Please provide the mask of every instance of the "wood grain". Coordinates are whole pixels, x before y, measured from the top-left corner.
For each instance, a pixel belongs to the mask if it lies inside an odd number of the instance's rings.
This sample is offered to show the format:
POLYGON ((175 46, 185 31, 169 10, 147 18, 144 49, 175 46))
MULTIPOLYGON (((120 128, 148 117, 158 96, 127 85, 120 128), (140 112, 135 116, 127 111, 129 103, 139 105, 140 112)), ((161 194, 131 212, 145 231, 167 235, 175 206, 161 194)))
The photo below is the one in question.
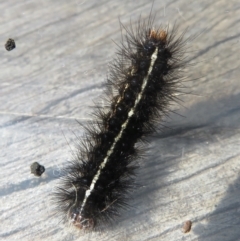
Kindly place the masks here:
POLYGON ((121 39, 119 19, 128 26, 130 18, 135 23, 141 13, 143 17, 148 16, 153 2, 145 0, 133 1, 60 0, 34 1, 0 0, 0 42, 2 46, 0 53, 0 124, 1 144, 0 164, 1 168, 0 183, 0 240, 74 240, 153 241, 162 240, 171 241, 186 240, 217 241, 240 240, 240 150, 240 86, 239 81, 240 67, 240 8, 239 1, 228 0, 208 1, 167 0, 163 1, 155 0, 153 9, 156 14, 156 25, 169 23, 170 27, 176 21, 182 31, 189 27, 185 36, 198 35, 190 44, 188 57, 193 65, 188 67, 186 74, 191 81, 186 82, 186 91, 192 93, 179 97, 183 103, 172 107, 179 115, 172 113, 165 124, 169 127, 151 139, 147 158, 141 165, 137 178, 141 187, 133 193, 132 208, 121 216, 114 227, 110 227, 101 233, 84 234, 63 225, 53 214, 50 195, 58 180, 60 168, 70 160, 74 146, 82 132, 76 120, 84 123, 90 119, 93 104, 103 92, 107 73, 107 66, 113 57, 116 49, 114 41, 118 43, 121 39), (45 166, 46 172, 40 179, 30 174, 30 164, 36 161, 45 166), (16 41, 16 48, 8 53, 3 46, 9 37, 16 41), (193 221, 192 230, 186 234, 181 231, 182 223, 187 220, 193 221))

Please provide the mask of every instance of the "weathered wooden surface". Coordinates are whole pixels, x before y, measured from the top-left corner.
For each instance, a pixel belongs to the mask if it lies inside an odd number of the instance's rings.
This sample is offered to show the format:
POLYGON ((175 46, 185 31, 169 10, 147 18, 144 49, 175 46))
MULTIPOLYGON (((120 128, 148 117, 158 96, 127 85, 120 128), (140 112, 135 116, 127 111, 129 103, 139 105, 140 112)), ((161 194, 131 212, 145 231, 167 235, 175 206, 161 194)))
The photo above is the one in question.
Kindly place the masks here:
POLYGON ((155 0, 156 24, 178 22, 182 30, 189 26, 186 36, 202 33, 192 41, 189 56, 196 65, 189 67, 187 73, 194 80, 186 83, 187 88, 192 94, 181 97, 184 107, 174 106, 183 117, 173 114, 167 125, 172 128, 152 138, 149 151, 149 157, 144 161, 137 177, 142 187, 135 192, 131 204, 133 208, 123 213, 117 224, 101 233, 83 234, 58 223, 58 219, 52 216, 52 209, 49 196, 57 182, 59 168, 71 158, 71 151, 74 147, 75 135, 81 136, 82 132, 75 120, 84 122, 91 112, 92 102, 102 93, 107 71, 107 65, 114 55, 116 47, 112 40, 119 42, 120 34, 118 18, 125 24, 129 24, 129 18, 136 22, 140 14, 148 16, 152 2, 147 0, 135 1, 106 1, 62 0, 32 1, 0 0, 0 42, 2 46, 0 53, 0 121, 1 146, 0 163, 1 168, 0 183, 0 240, 114 240, 125 241, 162 240, 167 241, 188 240, 217 241, 240 240, 240 149, 240 85, 239 81, 240 71, 240 6, 238 1, 186 1, 163 1, 155 0), (46 174, 41 178, 36 178, 30 174, 30 163, 37 161, 46 166, 46 174), (10 37, 16 40, 16 49, 8 53, 4 48, 5 41, 10 37), (182 223, 189 219, 193 221, 192 231, 186 235, 181 232, 182 223))

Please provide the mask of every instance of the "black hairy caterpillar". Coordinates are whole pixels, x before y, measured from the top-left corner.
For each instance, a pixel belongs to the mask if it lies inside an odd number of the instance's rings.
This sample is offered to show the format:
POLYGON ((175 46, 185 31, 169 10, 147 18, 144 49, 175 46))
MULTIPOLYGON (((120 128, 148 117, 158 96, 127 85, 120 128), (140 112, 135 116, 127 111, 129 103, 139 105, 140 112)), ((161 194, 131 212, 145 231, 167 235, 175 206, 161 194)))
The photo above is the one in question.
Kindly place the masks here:
POLYGON ((65 219, 80 229, 89 230, 95 229, 102 223, 110 223, 116 217, 120 215, 120 210, 126 208, 129 193, 134 187, 134 177, 137 166, 136 159, 141 155, 135 143, 145 140, 148 135, 156 130, 159 122, 168 111, 170 102, 176 100, 176 93, 183 77, 182 70, 186 63, 184 59, 184 47, 187 42, 183 40, 184 34, 177 36, 177 27, 175 26, 170 30, 166 27, 153 28, 154 17, 150 15, 147 20, 140 19, 136 29, 124 27, 126 34, 117 53, 117 56, 110 67, 110 74, 108 79, 106 95, 110 104, 107 110, 99 108, 96 114, 96 121, 86 127, 86 137, 79 147, 76 157, 64 170, 64 177, 54 196, 58 210, 63 214, 65 219))

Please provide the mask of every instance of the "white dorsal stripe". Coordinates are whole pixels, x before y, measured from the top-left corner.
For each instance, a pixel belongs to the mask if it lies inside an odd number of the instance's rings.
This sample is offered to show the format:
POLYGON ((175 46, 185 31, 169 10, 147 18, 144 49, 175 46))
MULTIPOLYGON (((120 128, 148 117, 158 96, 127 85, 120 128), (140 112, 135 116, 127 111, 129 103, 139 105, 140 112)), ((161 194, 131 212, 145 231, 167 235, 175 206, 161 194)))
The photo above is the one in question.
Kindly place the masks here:
POLYGON ((151 74, 154 64, 157 58, 158 50, 158 48, 157 47, 151 57, 151 63, 148 72, 146 76, 143 80, 142 87, 141 85, 141 90, 136 99, 134 105, 130 110, 128 113, 128 117, 126 121, 123 123, 121 127, 121 131, 119 133, 115 138, 113 143, 107 153, 96 174, 93 179, 89 189, 85 192, 85 196, 81 206, 80 213, 82 212, 89 196, 94 188, 97 181, 98 180, 102 170, 106 165, 108 161, 110 156, 113 152, 116 145, 119 140, 121 139, 123 131, 125 130, 128 124, 131 117, 133 116, 137 106, 141 99, 144 91, 148 82, 150 74, 151 74))

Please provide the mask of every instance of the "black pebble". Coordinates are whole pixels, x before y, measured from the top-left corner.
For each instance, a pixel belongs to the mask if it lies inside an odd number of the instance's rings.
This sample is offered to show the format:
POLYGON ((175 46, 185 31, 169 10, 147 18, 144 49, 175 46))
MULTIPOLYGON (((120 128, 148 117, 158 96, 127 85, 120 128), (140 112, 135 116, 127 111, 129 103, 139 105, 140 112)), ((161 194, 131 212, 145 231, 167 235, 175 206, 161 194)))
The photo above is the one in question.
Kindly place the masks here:
POLYGON ((41 176, 45 171, 45 167, 41 165, 37 162, 35 162, 31 164, 30 169, 31 169, 31 173, 32 173, 36 176, 41 176))
POLYGON ((15 41, 14 40, 10 38, 11 39, 8 39, 5 45, 6 50, 9 51, 14 50, 12 49, 16 48, 15 41))

